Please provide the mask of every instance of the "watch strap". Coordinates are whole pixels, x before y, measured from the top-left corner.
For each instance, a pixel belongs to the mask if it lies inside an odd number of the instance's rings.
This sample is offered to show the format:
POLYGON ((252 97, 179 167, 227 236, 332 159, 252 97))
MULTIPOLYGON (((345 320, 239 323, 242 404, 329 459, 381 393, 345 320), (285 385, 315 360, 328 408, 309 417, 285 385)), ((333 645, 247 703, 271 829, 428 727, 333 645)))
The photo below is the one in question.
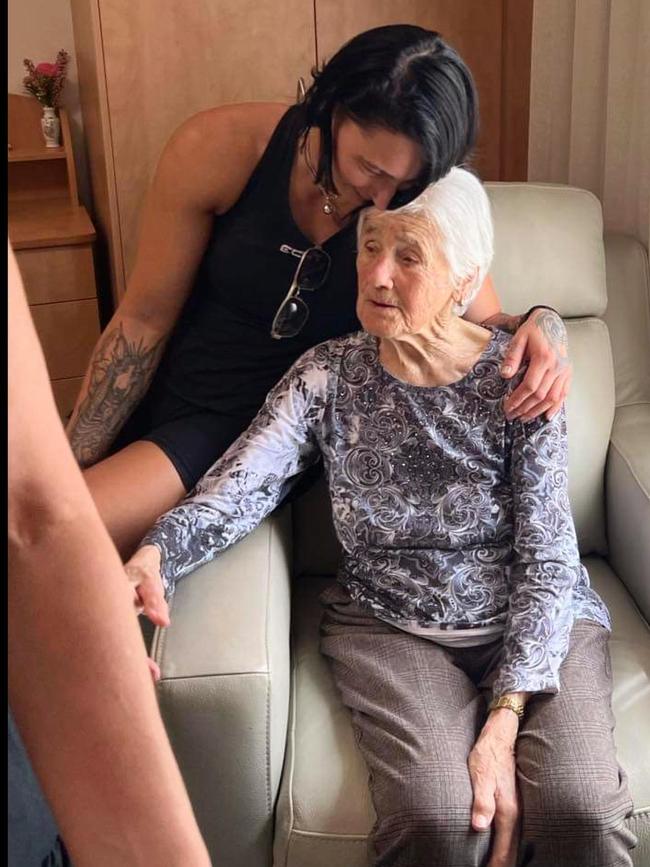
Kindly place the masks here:
POLYGON ((490 711, 502 708, 507 708, 513 711, 520 720, 523 718, 525 705, 522 701, 508 696, 502 696, 490 701, 489 708, 490 711))

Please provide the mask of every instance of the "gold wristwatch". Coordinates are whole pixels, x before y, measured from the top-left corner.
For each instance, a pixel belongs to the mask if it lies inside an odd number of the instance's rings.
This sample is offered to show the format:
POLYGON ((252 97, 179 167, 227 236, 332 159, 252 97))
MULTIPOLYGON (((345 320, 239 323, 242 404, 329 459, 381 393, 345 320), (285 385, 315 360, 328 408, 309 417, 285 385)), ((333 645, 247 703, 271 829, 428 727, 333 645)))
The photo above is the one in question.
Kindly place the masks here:
POLYGON ((523 719, 526 701, 520 698, 505 695, 491 701, 488 708, 491 711, 500 708, 507 708, 513 711, 517 716, 520 721, 523 719))

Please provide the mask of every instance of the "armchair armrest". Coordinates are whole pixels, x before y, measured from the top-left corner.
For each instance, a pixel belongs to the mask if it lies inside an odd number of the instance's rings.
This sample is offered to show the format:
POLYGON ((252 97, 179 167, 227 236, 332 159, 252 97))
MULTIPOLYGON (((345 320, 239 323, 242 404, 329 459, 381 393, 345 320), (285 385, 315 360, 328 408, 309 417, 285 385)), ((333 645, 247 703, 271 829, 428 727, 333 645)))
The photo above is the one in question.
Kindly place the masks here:
POLYGON ((279 785, 287 733, 290 678, 289 660, 291 531, 289 507, 268 518, 253 534, 179 582, 171 606, 171 627, 156 631, 151 653, 160 666, 162 675, 158 688, 161 711, 203 835, 214 863, 243 867, 267 867, 271 862, 274 805, 279 785))
POLYGON ((635 600, 646 619, 650 621, 650 403, 641 403, 617 408, 615 415, 608 458, 606 479, 609 556, 610 563, 635 600))

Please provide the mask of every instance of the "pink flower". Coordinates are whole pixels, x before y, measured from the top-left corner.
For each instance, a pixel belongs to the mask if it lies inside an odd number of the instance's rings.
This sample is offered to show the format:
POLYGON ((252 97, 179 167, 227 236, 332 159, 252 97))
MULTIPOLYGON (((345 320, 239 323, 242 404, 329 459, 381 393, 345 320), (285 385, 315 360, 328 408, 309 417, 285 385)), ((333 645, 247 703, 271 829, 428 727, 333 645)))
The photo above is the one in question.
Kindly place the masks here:
POLYGON ((47 76, 51 76, 53 77, 57 75, 59 71, 58 66, 55 64, 47 62, 40 62, 35 68, 37 73, 47 76))

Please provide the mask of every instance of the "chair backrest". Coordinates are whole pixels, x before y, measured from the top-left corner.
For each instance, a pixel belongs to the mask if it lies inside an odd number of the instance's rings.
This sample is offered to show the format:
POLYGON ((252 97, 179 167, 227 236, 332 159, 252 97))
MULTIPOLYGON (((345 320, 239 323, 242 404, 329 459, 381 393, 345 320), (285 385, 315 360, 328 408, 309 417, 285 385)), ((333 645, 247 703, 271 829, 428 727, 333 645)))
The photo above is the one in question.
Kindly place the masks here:
MULTIPOLYGON (((486 184, 492 207, 495 230, 495 257, 491 273, 505 311, 519 313, 540 302, 556 308, 566 320, 574 376, 567 408, 570 497, 581 553, 606 553, 604 502, 604 469, 614 410, 614 375, 608 330, 601 317, 607 304, 601 204, 590 192, 560 185, 515 183, 486 184)), ((321 482, 293 505, 296 573, 331 574, 336 568, 339 548, 331 527, 331 513, 325 484, 321 482)))
POLYGON ((608 304, 604 317, 609 329, 615 363, 616 393, 616 407, 650 403, 650 270, 647 251, 638 240, 630 236, 621 234, 605 234, 608 304))

